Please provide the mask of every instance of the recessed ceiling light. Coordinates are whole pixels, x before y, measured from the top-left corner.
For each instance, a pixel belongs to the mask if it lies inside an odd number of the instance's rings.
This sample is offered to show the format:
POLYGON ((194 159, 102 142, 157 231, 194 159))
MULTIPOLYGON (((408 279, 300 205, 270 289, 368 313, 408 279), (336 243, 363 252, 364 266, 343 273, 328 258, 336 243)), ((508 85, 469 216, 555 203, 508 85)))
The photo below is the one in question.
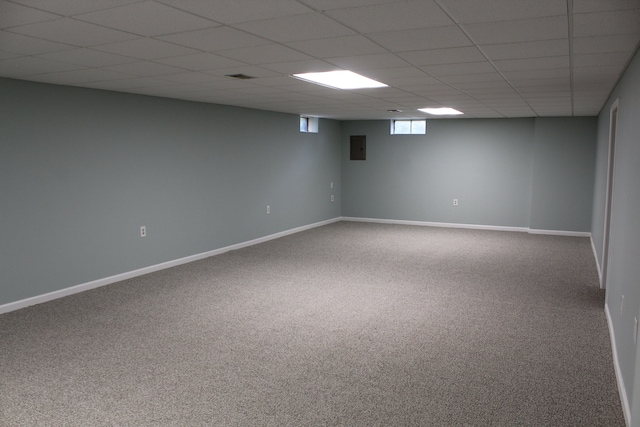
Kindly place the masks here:
POLYGON ((335 71, 310 73, 294 74, 293 77, 303 80, 322 85, 340 89, 350 89, 373 88, 386 87, 388 85, 368 78, 347 70, 339 70, 335 71))
POLYGON ((445 107, 442 107, 438 108, 423 108, 418 110, 432 115, 458 115, 465 114, 461 112, 452 108, 445 107))

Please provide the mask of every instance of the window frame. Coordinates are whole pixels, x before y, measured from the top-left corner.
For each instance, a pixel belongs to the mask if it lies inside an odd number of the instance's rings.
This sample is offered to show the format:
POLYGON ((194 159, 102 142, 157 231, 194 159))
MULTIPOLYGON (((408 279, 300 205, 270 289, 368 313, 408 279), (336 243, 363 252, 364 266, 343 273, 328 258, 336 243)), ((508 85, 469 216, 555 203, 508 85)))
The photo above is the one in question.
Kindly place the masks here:
POLYGON ((426 135, 427 127, 427 119, 391 119, 390 128, 390 135, 426 135), (396 132, 396 122, 409 122, 409 132, 396 132), (424 122, 424 132, 414 132, 414 122, 424 122))

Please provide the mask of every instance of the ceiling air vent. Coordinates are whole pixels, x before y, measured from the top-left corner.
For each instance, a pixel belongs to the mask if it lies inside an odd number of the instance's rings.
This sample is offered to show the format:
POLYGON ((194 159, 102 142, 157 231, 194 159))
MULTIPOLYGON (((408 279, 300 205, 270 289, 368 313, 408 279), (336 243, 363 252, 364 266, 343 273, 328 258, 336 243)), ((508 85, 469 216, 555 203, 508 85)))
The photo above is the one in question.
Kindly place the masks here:
POLYGON ((229 77, 242 80, 254 79, 255 77, 243 74, 239 73, 241 74, 234 74, 226 75, 224 76, 229 77))

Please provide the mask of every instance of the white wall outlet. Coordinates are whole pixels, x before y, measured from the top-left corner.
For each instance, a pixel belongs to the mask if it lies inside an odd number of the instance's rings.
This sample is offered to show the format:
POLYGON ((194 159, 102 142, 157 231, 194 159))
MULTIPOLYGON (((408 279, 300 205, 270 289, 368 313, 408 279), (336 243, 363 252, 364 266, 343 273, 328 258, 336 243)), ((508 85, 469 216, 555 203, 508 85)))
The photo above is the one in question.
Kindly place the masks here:
POLYGON ((331 195, 331 199, 330 197, 331 202, 334 202, 334 195, 331 195))
POLYGON ((458 199, 453 199, 453 206, 458 206, 459 204, 459 203, 458 199))
POLYGON ((620 314, 623 315, 624 305, 624 294, 623 296, 622 294, 621 299, 620 314))
POLYGON ((266 209, 266 213, 269 214, 270 214, 270 205, 267 205, 266 209))
POLYGON ((146 226, 141 226, 140 229, 140 237, 146 237, 147 233, 146 228, 146 226))

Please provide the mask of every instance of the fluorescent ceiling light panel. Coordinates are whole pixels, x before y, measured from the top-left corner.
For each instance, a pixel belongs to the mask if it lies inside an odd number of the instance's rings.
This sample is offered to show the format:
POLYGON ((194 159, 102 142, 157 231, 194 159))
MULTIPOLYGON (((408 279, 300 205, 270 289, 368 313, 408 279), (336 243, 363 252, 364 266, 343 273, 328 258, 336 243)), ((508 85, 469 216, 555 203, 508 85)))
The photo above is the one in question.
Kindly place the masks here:
POLYGON ((387 87, 388 85, 368 78, 347 70, 337 70, 339 71, 320 72, 310 73, 294 74, 293 77, 317 84, 340 89, 351 89, 372 88, 387 87))
POLYGON ((458 115, 465 114, 461 112, 452 108, 444 107, 440 107, 442 108, 423 108, 418 110, 432 115, 458 115))

